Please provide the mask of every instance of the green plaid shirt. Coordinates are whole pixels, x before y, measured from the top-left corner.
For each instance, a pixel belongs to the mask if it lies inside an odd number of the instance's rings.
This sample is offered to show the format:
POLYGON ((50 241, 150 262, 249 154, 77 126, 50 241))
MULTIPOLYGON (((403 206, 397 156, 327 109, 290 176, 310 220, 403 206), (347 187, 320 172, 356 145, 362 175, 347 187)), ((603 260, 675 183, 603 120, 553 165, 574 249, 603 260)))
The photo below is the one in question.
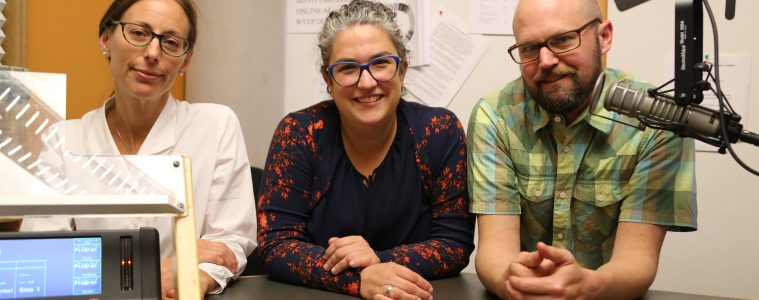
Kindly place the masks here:
MULTIPOLYGON (((471 212, 481 214, 521 214, 521 248, 525 251, 534 251, 539 241, 570 250, 581 266, 594 270, 610 260, 617 224, 622 221, 663 225, 670 231, 694 231, 697 227, 694 141, 690 138, 684 139, 666 131, 647 128, 643 131, 590 114, 590 109, 595 114, 623 122, 637 124, 637 120, 603 109, 604 91, 597 103, 571 124, 565 124, 562 116, 552 116, 533 101, 522 81, 520 77, 501 89, 482 98, 473 109, 468 127, 468 180, 471 199, 471 212)), ((634 79, 631 74, 607 68, 604 92, 615 80, 634 79)), ((636 81, 642 88, 650 85, 636 81)))

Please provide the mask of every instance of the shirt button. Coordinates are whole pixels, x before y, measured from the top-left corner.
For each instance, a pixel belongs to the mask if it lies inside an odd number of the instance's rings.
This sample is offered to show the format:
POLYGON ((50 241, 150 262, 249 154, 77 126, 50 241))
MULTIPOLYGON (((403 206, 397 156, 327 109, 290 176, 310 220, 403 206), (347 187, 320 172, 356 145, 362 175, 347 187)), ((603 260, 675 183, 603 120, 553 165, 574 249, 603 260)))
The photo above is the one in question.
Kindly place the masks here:
POLYGON ((561 123, 562 121, 562 117, 557 115, 558 116, 554 116, 553 121, 556 123, 561 123))
POLYGON ((559 196, 561 199, 565 199, 567 195, 566 194, 565 192, 561 192, 560 191, 559 196))
POLYGON ((556 236, 558 240, 559 238, 559 240, 563 239, 563 235, 562 233, 558 233, 556 236))
POLYGON ((600 201, 604 201, 605 199, 605 194, 603 193, 601 193, 597 196, 597 200, 600 201))
POLYGON ((534 193, 534 197, 535 195, 536 197, 541 195, 543 193, 540 191, 535 191, 534 193))
POLYGON ((570 151, 571 147, 570 149, 570 146, 564 146, 562 149, 562 151, 566 153, 570 151))

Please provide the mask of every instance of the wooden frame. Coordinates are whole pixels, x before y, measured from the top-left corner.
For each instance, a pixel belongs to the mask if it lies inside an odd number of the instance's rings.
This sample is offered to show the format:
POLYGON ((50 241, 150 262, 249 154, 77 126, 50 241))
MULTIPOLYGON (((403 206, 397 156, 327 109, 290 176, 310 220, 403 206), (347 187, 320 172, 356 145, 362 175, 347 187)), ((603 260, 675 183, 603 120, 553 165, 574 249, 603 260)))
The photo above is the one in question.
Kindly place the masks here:
POLYGON ((26 67, 27 61, 26 53, 27 45, 27 31, 28 26, 27 22, 28 6, 26 0, 6 0, 6 4, 2 12, 6 19, 2 29, 6 36, 5 40, 3 41, 2 46, 6 53, 0 61, 3 65, 21 67, 26 67))
POLYGON ((204 295, 200 294, 200 286, 198 268, 196 232, 195 225, 194 197, 193 195, 191 162, 189 157, 183 157, 183 161, 186 193, 185 198, 185 214, 175 217, 174 221, 175 227, 174 237, 175 257, 176 271, 175 275, 176 281, 176 285, 177 299, 202 299, 204 295))

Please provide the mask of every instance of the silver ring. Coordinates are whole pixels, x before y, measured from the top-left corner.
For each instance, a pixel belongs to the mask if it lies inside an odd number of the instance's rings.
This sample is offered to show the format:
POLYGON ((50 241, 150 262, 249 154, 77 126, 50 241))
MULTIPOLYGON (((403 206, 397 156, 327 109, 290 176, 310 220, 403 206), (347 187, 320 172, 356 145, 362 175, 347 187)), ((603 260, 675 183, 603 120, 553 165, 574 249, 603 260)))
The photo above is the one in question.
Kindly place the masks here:
POLYGON ((385 292, 386 296, 390 297, 390 294, 394 288, 394 286, 390 284, 387 284, 389 285, 385 288, 385 292))

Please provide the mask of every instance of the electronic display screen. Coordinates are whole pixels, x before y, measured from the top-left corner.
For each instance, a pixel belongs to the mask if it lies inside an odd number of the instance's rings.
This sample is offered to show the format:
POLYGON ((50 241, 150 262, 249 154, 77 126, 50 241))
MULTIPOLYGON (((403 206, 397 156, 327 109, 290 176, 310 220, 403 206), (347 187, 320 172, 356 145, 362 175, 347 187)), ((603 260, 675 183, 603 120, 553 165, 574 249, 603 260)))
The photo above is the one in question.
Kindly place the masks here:
POLYGON ((100 237, 78 237, 72 238, 14 239, 5 240, 0 238, 0 299, 16 299, 67 296, 98 295, 102 293, 102 242, 100 237))

